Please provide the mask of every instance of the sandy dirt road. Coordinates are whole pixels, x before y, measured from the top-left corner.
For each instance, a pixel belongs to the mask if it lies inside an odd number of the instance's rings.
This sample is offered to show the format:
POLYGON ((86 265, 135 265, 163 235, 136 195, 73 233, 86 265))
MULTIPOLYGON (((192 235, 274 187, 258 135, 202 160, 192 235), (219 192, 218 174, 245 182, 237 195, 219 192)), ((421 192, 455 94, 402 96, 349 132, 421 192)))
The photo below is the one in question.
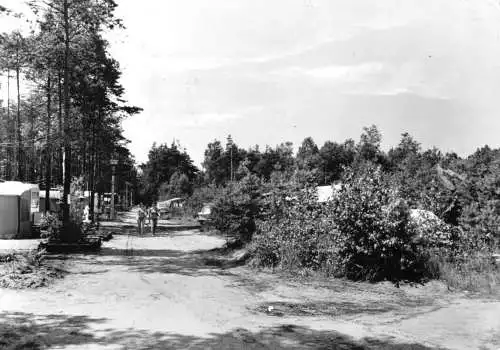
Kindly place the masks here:
POLYGON ((450 292, 438 282, 418 287, 404 286, 398 289, 385 283, 375 285, 342 281, 295 280, 267 272, 260 272, 243 267, 224 268, 205 264, 211 249, 224 245, 222 239, 193 230, 172 233, 158 237, 140 237, 122 234, 105 243, 101 253, 93 255, 74 255, 66 259, 64 267, 70 274, 50 287, 34 290, 16 291, 0 289, 0 324, 9 325, 47 349, 379 349, 500 349, 500 302, 496 299, 480 299, 450 292))

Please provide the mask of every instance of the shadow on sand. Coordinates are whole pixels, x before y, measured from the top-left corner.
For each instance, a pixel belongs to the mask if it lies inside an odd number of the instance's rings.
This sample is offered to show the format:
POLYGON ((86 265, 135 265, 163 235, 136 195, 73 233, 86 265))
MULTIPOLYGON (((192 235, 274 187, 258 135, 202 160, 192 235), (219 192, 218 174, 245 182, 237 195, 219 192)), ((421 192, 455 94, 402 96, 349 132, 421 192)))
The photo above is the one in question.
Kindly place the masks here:
POLYGON ((277 326, 265 328, 255 333, 238 327, 226 333, 213 333, 205 337, 191 336, 167 332, 151 332, 139 329, 113 329, 104 327, 108 319, 83 316, 57 315, 39 315, 28 313, 0 313, 0 348, 13 349, 39 349, 56 346, 64 346, 79 345, 95 348, 107 346, 118 346, 123 349, 227 349, 417 349, 422 350, 431 348, 417 344, 407 344, 397 343, 392 338, 381 339, 365 338, 357 340, 335 331, 319 331, 304 327, 284 324, 277 326), (93 327, 99 325, 99 332, 94 331, 93 327))

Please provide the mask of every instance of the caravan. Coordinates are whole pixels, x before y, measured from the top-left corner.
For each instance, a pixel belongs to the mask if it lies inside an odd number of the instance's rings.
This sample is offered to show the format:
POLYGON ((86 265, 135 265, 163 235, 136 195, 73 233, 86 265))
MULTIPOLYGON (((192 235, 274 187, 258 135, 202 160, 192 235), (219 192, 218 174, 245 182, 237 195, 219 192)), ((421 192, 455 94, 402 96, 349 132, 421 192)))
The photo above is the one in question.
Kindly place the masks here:
POLYGON ((31 208, 32 204, 32 197, 33 185, 14 181, 0 182, 0 239, 31 238, 32 212, 31 208))

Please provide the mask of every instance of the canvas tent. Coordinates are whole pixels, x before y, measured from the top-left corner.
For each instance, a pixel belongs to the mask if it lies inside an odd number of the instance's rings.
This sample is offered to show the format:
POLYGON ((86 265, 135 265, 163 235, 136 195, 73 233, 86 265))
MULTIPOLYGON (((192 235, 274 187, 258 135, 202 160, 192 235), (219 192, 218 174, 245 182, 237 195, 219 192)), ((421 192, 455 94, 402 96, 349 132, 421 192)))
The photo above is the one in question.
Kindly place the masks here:
POLYGON ((341 189, 342 185, 340 184, 333 184, 335 185, 319 186, 317 188, 318 203, 324 203, 333 200, 335 196, 341 189))
POLYGON ((19 238, 27 238, 31 236, 31 195, 33 185, 29 184, 25 184, 20 182, 9 181, 0 183, 0 238, 4 239, 19 238))

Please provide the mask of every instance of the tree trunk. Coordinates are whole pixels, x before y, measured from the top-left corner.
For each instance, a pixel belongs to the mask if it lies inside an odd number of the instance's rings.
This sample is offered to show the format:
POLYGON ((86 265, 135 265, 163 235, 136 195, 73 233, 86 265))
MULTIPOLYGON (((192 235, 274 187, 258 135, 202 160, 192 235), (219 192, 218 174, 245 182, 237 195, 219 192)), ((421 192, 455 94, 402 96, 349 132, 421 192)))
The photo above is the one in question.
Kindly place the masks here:
POLYGON ((58 183, 63 184, 64 175, 63 174, 63 165, 62 167, 63 159, 63 122, 62 124, 63 118, 63 99, 62 80, 61 71, 59 68, 58 73, 58 142, 59 146, 58 157, 58 169, 57 167, 58 175, 58 183))
POLYGON ((27 172, 26 178, 29 182, 33 183, 37 182, 36 175, 36 160, 35 137, 35 119, 36 111, 32 108, 30 112, 30 161, 26 163, 26 169, 30 169, 27 172))
POLYGON ((51 81, 50 72, 49 70, 47 81, 47 109, 46 132, 46 157, 47 161, 46 161, 45 184, 45 214, 50 211, 50 199, 51 177, 51 162, 52 158, 51 151, 50 135, 51 121, 51 81))
POLYGON ((19 52, 19 48, 17 48, 16 57, 16 74, 17 96, 17 106, 16 125, 17 147, 17 179, 21 181, 23 180, 22 163, 22 151, 21 128, 20 105, 20 71, 19 52))
POLYGON ((65 45, 64 56, 64 89, 63 93, 64 97, 64 166, 63 201, 64 201, 63 208, 63 221, 65 228, 64 233, 67 239, 70 218, 70 206, 69 199, 70 195, 71 173, 71 153, 70 130, 70 101, 69 90, 70 68, 69 56, 70 54, 69 21, 69 17, 68 0, 64 0, 63 5, 64 27, 64 31, 65 35, 64 40, 65 45))
POLYGON ((92 123, 92 131, 90 151, 90 157, 89 176, 89 180, 90 202, 90 216, 93 223, 94 221, 95 215, 94 211, 95 201, 94 195, 95 191, 95 180, 94 182, 96 168, 95 161, 95 134, 94 123, 92 123))
POLYGON ((13 124, 11 120, 10 113, 10 70, 11 69, 7 68, 7 122, 8 128, 7 132, 8 136, 8 146, 7 146, 9 162, 8 167, 8 177, 10 181, 15 178, 14 170, 15 168, 15 152, 13 152, 13 145, 14 141, 13 134, 15 128, 12 124, 13 124), (13 126, 11 130, 10 126, 13 126))

